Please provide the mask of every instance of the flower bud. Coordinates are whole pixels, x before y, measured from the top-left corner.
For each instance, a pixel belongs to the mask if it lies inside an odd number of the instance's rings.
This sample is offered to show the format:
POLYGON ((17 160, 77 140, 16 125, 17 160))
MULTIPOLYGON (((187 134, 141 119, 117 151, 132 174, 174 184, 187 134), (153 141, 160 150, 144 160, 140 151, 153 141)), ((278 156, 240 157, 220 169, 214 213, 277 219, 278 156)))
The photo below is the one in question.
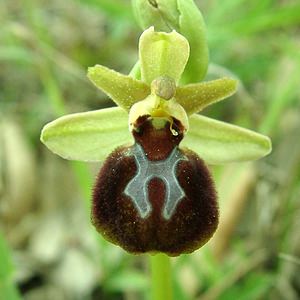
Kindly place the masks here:
POLYGON ((206 39, 205 26, 201 12, 195 4, 193 0, 132 0, 133 9, 137 20, 140 26, 143 30, 151 26, 154 26, 156 31, 161 31, 168 32, 175 30, 187 38, 191 50, 188 63, 181 79, 181 83, 189 83, 201 81, 205 76, 207 71, 209 56, 206 39))

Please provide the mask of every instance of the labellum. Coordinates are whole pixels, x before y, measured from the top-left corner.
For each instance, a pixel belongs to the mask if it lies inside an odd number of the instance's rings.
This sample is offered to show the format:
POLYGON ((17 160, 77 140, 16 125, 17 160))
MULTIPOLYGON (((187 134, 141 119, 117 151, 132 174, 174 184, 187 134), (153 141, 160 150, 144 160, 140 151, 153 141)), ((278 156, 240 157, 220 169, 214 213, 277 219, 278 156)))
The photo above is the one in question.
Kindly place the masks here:
POLYGON ((93 199, 92 218, 93 223, 97 229, 106 239, 132 253, 157 252, 164 252, 171 256, 175 256, 184 253, 189 253, 197 249, 207 242, 216 230, 218 222, 218 209, 214 184, 209 171, 202 159, 195 153, 187 149, 181 149, 179 145, 184 135, 184 128, 179 120, 173 118, 169 121, 144 115, 138 118, 132 131, 135 142, 133 146, 121 146, 111 153, 104 163, 100 171, 94 187, 93 199))

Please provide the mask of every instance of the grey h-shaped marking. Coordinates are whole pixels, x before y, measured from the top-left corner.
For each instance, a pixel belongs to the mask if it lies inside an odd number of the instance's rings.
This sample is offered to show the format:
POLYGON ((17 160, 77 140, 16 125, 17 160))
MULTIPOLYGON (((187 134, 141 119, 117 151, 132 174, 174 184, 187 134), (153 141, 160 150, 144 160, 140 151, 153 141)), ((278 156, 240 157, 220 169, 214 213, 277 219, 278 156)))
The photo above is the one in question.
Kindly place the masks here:
POLYGON ((157 161, 149 161, 145 154, 143 149, 140 145, 136 143, 133 148, 133 154, 135 158, 137 169, 137 173, 126 186, 124 193, 131 198, 139 213, 142 218, 146 218, 150 213, 152 209, 149 199, 148 190, 148 184, 151 179, 156 177, 164 181, 166 192, 166 197, 163 212, 163 216, 167 221, 171 217, 178 203, 185 195, 185 194, 176 177, 176 168, 179 161, 186 160, 185 156, 175 147, 169 156, 165 160, 157 161))

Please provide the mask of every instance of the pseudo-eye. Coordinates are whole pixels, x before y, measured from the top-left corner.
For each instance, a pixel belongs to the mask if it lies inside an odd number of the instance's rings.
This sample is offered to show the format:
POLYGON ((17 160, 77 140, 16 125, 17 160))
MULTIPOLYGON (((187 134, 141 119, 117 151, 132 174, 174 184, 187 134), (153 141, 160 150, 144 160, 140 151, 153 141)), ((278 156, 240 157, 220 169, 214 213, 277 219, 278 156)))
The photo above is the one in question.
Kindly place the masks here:
POLYGON ((105 238, 130 252, 136 253, 151 252, 163 252, 173 256, 183 253, 190 253, 207 242, 216 230, 218 222, 218 209, 216 199, 216 193, 210 173, 203 161, 198 155, 187 149, 181 149, 179 145, 183 137, 184 129, 178 120, 166 121, 144 116, 137 120, 132 132, 135 142, 133 146, 117 148, 106 160, 100 171, 94 188, 93 199, 92 220, 98 231, 103 234, 105 238))

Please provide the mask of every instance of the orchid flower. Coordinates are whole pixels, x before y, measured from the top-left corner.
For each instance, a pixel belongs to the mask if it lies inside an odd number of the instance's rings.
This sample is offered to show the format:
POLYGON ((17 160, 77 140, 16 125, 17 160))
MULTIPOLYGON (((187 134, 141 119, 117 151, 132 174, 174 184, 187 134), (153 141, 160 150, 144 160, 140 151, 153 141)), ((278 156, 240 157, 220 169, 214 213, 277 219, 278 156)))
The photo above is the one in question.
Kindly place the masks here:
POLYGON ((206 164, 218 164, 259 159, 271 152, 271 143, 269 138, 255 132, 197 114, 207 106, 231 96, 237 89, 237 80, 226 78, 180 86, 180 81, 189 57, 189 44, 185 37, 173 30, 171 33, 157 32, 151 27, 141 34, 139 45, 139 58, 141 79, 134 78, 130 75, 124 75, 100 65, 89 68, 88 75, 90 80, 116 103, 117 107, 109 108, 63 116, 45 126, 42 131, 41 140, 50 150, 66 159, 86 161, 104 161, 94 186, 92 216, 92 222, 100 233, 108 240, 133 253, 160 252, 173 256, 194 251, 207 242, 216 230, 218 222, 218 210, 217 199, 214 183, 206 164))

